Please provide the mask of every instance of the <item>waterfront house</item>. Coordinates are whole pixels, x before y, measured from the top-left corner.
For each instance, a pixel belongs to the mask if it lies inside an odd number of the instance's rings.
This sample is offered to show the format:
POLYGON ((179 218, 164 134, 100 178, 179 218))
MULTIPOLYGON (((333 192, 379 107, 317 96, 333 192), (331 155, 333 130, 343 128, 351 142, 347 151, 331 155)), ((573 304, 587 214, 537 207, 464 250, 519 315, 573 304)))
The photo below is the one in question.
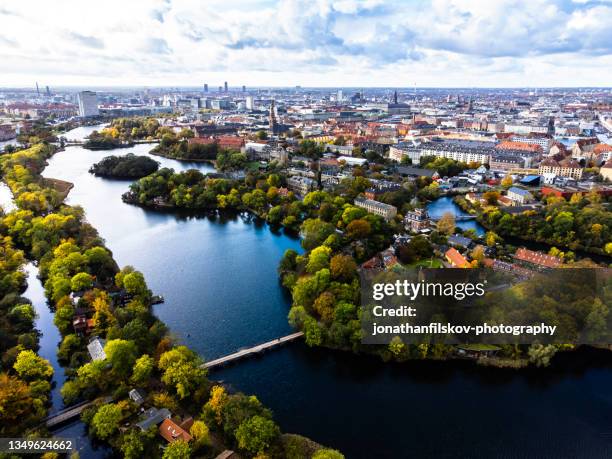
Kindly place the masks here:
POLYGON ((413 210, 406 213, 404 220, 405 229, 414 232, 418 232, 429 227, 430 223, 428 212, 425 208, 418 208, 413 210))
POLYGON ((105 344, 105 340, 100 338, 96 336, 92 338, 87 346, 88 351, 93 361, 100 361, 106 359, 106 355, 104 349, 105 344))
POLYGON ((182 440, 188 443, 193 437, 185 430, 177 424, 170 418, 165 418, 161 423, 159 427, 159 432, 162 437, 167 441, 171 443, 178 440, 182 440))

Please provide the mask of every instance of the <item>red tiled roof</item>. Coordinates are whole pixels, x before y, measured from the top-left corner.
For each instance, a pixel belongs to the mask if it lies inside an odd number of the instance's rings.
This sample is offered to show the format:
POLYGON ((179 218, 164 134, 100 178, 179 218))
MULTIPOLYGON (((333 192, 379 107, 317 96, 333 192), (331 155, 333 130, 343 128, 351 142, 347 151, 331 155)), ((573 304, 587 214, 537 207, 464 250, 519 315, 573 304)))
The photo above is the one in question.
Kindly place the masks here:
POLYGON ((595 146, 594 151, 595 154, 604 153, 602 152, 612 151, 612 145, 602 143, 595 146))
POLYGON ((188 442, 192 439, 191 435, 170 419, 164 419, 160 425, 159 430, 161 436, 170 443, 171 443, 177 440, 182 440, 188 442))
POLYGON ((519 248, 515 254, 515 258, 519 260, 528 262, 537 265, 551 268, 555 268, 561 265, 562 261, 558 258, 554 256, 545 254, 541 252, 534 251, 524 248, 519 248))
POLYGON ((504 141, 495 146, 496 149, 501 150, 521 150, 535 152, 542 152, 540 145, 523 142, 513 141, 504 141))
POLYGON ((463 268, 469 265, 468 261, 454 248, 450 248, 445 254, 447 259, 453 266, 463 268))

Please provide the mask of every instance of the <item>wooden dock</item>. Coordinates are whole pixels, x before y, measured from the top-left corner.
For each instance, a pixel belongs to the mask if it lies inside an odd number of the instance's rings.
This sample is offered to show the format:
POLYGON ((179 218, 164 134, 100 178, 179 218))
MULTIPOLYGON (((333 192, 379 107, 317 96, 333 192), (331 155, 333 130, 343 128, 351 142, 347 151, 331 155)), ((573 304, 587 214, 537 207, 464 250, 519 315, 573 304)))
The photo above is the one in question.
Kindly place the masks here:
POLYGON ((302 332, 298 332, 249 348, 241 350, 229 355, 207 362, 202 365, 203 368, 210 369, 230 363, 237 360, 251 356, 296 340, 302 337, 305 334, 302 332))
POLYGON ((92 401, 85 401, 67 408, 45 418, 42 422, 48 429, 70 420, 78 416, 87 408, 100 401, 104 404, 112 401, 114 397, 108 397, 92 401))

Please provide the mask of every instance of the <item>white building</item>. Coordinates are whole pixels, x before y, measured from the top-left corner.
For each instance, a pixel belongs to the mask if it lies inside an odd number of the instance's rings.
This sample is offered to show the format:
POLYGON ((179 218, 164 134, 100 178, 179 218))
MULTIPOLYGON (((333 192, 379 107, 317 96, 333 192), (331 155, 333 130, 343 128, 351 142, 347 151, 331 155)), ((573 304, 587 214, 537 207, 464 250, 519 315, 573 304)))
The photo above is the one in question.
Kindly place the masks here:
POLYGON ((97 96, 96 92, 90 91, 83 91, 78 93, 78 98, 79 116, 84 117, 90 117, 99 115, 97 96))
POLYGON ((347 165, 352 166, 363 166, 367 161, 367 159, 363 158, 357 158, 346 156, 341 156, 337 158, 339 162, 342 161, 346 163, 347 165))
POLYGON ((368 199, 361 198, 357 198, 353 201, 355 205, 364 209, 371 213, 382 217, 387 220, 393 219, 397 214, 397 208, 394 206, 380 202, 368 199))
POLYGON ((245 104, 246 102, 246 109, 249 110, 254 110, 255 105, 254 102, 254 97, 252 96, 247 96, 246 99, 245 104))
POLYGON ((105 340, 98 337, 93 337, 87 346, 88 351, 93 361, 100 361, 106 359, 106 355, 104 349, 105 344, 106 344, 105 340))
POLYGON ((513 205, 524 205, 532 201, 533 201, 533 195, 529 191, 516 187, 512 187, 508 189, 507 195, 508 199, 512 200, 513 205))

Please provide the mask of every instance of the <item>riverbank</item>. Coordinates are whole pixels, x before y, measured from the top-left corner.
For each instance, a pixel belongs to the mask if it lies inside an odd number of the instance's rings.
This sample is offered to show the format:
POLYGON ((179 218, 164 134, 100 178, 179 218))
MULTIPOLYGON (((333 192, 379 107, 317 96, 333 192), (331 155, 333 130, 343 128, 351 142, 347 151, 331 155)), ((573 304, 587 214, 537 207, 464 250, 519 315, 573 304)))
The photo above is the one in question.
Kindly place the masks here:
MULTIPOLYGON (((494 232, 514 245, 524 245, 537 250, 542 250, 546 253, 553 248, 570 250, 581 258, 590 258, 599 263, 607 265, 612 264, 612 256, 606 255, 603 248, 597 247, 586 247, 572 238, 568 243, 558 239, 552 241, 550 237, 539 237, 533 234, 532 228, 538 224, 538 219, 548 219, 544 226, 549 228, 548 233, 551 233, 555 222, 548 223, 554 219, 564 219, 563 221, 559 220, 559 224, 574 225, 575 220, 581 221, 591 218, 597 211, 598 201, 587 205, 591 207, 583 216, 583 207, 575 207, 563 200, 566 208, 559 211, 554 210, 548 215, 540 215, 546 212, 546 208, 539 210, 528 211, 528 217, 523 218, 521 214, 505 214, 511 219, 511 223, 503 222, 504 217, 495 216, 504 210, 493 207, 482 208, 473 204, 462 198, 454 197, 453 204, 459 207, 461 211, 476 216, 477 223, 485 230, 494 232), (514 225, 524 230, 518 232, 514 225), (558 215, 563 212, 562 216, 558 215)), ((589 223, 590 229, 598 226, 602 228, 609 226, 605 222, 604 216, 599 219, 589 223)), ((606 236, 604 235, 599 237, 603 245, 606 236)))
POLYGON ((185 157, 175 157, 165 152, 155 149, 150 150, 150 154, 156 156, 168 159, 185 162, 209 164, 214 168, 214 160, 208 159, 197 158, 185 157))

